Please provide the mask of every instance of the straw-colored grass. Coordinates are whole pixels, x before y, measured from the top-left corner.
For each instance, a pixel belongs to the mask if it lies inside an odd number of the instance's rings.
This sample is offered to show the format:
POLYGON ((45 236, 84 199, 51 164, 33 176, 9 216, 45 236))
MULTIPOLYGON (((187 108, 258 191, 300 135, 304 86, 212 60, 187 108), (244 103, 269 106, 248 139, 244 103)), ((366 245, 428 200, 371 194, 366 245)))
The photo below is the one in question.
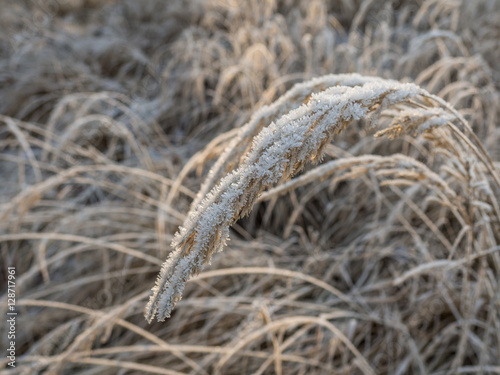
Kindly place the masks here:
MULTIPOLYGON (((495 0, 358 1, 196 0, 13 1, 0 11, 0 205, 0 280, 7 280, 6 266, 16 266, 16 368, 10 368, 6 356, 0 357, 0 374, 500 374, 500 43, 500 3, 495 0), (152 296, 151 291, 164 259, 168 259, 152 296)), ((7 324, 0 325, 1 348, 7 343, 7 324)), ((1 292, 0 311, 5 317, 8 296, 1 292)))

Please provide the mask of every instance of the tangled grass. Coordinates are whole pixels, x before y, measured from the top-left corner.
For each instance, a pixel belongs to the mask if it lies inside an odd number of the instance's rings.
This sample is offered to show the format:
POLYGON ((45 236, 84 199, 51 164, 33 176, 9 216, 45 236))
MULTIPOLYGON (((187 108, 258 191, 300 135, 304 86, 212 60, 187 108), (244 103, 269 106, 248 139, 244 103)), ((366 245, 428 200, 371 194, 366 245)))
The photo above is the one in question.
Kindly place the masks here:
MULTIPOLYGON (((500 374, 500 68, 500 2, 492 0, 466 1, 314 1, 274 0, 127 1, 59 0, 55 1, 22 1, 6 6, 0 17, 0 76, 0 279, 7 280, 6 266, 15 266, 17 299, 16 368, 10 368, 5 357, 0 358, 1 374, 500 374), (151 297, 150 290, 165 258, 167 262, 151 297), (147 319, 169 320, 147 323, 143 310, 149 296, 147 319), (212 256, 230 238, 225 253, 212 256)), ((8 298, 2 291, 0 309, 5 316, 8 298)), ((1 324, 2 349, 7 338, 6 327, 1 324)))

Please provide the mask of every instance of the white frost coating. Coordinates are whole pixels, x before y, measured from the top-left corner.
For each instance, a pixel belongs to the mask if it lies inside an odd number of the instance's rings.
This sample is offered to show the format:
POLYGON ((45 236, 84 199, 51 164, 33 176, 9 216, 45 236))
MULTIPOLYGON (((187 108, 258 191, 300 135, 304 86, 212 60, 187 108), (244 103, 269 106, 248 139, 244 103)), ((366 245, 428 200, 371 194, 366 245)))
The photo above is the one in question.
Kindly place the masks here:
POLYGON ((277 100, 270 105, 262 108, 253 114, 249 122, 242 127, 239 133, 228 146, 209 173, 198 194, 191 205, 190 214, 194 211, 198 210, 200 202, 212 188, 216 180, 222 176, 229 163, 233 162, 234 157, 238 157, 238 150, 244 147, 247 140, 252 138, 262 127, 267 125, 274 120, 296 108, 310 95, 316 92, 335 86, 349 87, 361 85, 373 80, 379 80, 379 78, 369 77, 365 77, 358 74, 341 74, 339 75, 327 75, 315 78, 306 82, 297 84, 291 89, 277 100))
MULTIPOLYGON (((249 213, 254 203, 265 188, 283 179, 288 179, 301 170, 303 165, 320 157, 323 148, 354 119, 360 119, 372 113, 379 113, 384 109, 397 104, 403 104, 410 99, 415 99, 426 92, 412 84, 402 84, 396 81, 353 75, 330 75, 297 85, 273 104, 258 111, 249 123, 242 128, 240 135, 220 158, 210 173, 200 191, 183 226, 179 230, 171 243, 174 249, 163 266, 146 309, 146 318, 149 322, 156 316, 160 321, 169 316, 176 303, 180 300, 186 281, 209 263, 214 252, 221 251, 229 237, 229 227, 242 216, 249 213), (250 149, 244 157, 236 170, 228 174, 216 185, 212 182, 223 172, 235 152, 238 142, 247 142, 248 137, 253 137, 250 149), (269 120, 268 126, 254 136, 255 129, 261 129, 263 119, 269 120), (335 87, 327 88, 326 83, 331 83, 335 87), (292 102, 296 108, 290 108, 292 102)), ((444 113, 428 112, 436 119, 429 123, 422 122, 423 128, 444 124, 443 120, 439 120, 444 113)))
POLYGON ((412 131, 417 134, 424 132, 433 128, 438 127, 457 120, 457 117, 453 114, 441 108, 410 108, 399 111, 394 117, 388 128, 380 131, 375 136, 379 136, 385 135, 391 137, 399 136, 403 132, 408 133, 412 131))

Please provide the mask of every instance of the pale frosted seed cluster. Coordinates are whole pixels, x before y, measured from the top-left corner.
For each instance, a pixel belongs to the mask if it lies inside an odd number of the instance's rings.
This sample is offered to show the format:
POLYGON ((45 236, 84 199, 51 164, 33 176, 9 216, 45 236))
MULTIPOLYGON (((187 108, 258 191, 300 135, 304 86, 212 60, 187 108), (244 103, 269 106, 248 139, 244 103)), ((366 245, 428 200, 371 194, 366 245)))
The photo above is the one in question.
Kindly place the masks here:
MULTIPOLYGON (((447 111, 431 108, 425 109, 414 109, 410 101, 429 94, 415 85, 377 78, 349 75, 335 76, 331 75, 294 87, 285 97, 298 96, 309 100, 283 115, 278 106, 286 106, 287 102, 281 98, 275 105, 262 109, 249 125, 243 128, 243 134, 252 134, 250 127, 260 123, 260 119, 272 117, 272 114, 281 114, 279 118, 272 122, 254 137, 249 151, 238 168, 228 174, 206 194, 198 196, 187 219, 174 238, 172 245, 174 249, 163 266, 146 309, 146 318, 150 322, 156 314, 159 321, 167 318, 177 302, 181 299, 185 284, 190 277, 200 272, 210 261, 213 254, 222 250, 228 239, 230 226, 241 217, 250 212, 254 203, 265 188, 282 180, 289 179, 307 163, 318 159, 324 147, 352 121, 371 115, 376 119, 384 110, 398 106, 401 116, 400 128, 389 127, 388 135, 397 135, 405 130, 405 123, 412 132, 427 130, 434 126, 443 125, 453 118, 447 111), (329 80, 337 85, 308 95, 308 90, 329 80), (416 114, 417 121, 408 121, 416 114)), ((202 190, 207 189, 217 172, 212 171, 202 190)), ((221 158, 218 168, 226 161, 232 151, 228 150, 221 158)))

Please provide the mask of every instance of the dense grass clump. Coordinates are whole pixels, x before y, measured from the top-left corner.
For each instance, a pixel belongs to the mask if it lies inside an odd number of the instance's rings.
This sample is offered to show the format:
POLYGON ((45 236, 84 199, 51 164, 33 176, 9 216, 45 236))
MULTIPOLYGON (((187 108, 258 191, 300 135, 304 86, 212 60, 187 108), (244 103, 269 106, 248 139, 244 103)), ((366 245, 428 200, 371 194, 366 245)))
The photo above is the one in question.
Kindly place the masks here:
MULTIPOLYGON (((498 1, 296 1, 262 0, 240 1, 127 1, 53 0, 12 2, 0 12, 0 118, 0 277, 7 290, 7 266, 16 267, 16 368, 10 368, 6 357, 0 358, 0 373, 32 374, 500 374, 500 38, 498 1)), ((8 296, 2 292, 0 310, 6 314, 8 296)), ((1 325, 1 341, 7 343, 7 326, 1 325)))

